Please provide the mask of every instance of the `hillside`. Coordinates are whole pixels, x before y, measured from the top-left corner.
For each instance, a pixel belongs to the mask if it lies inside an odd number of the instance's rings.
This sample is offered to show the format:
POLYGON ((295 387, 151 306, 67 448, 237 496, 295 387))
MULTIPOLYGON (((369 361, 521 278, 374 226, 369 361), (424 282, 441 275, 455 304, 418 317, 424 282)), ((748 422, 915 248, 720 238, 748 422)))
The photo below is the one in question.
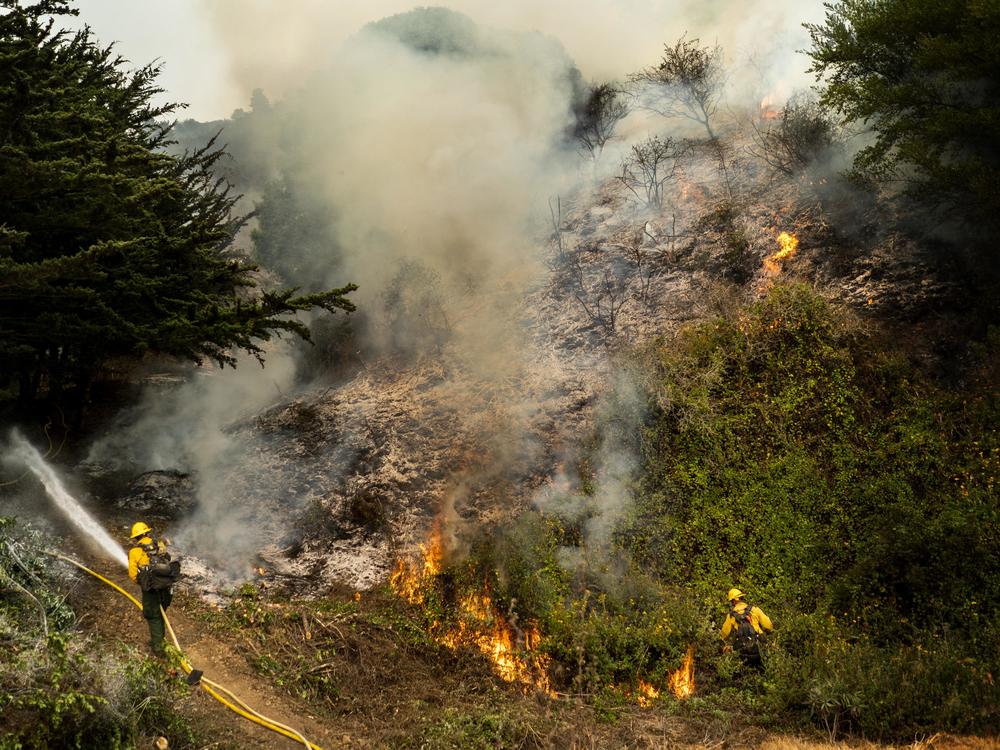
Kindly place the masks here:
MULTIPOLYGON (((1 750, 40 748, 224 748, 302 747, 262 726, 276 719, 321 747, 396 748, 977 748, 994 747, 1000 724, 1000 666, 999 343, 987 182, 966 162, 909 140, 878 148, 914 124, 887 112, 863 121, 844 115, 844 78, 821 94, 760 99, 721 49, 686 35, 665 46, 661 61, 613 85, 588 84, 560 40, 542 33, 494 28, 446 8, 424 8, 370 21, 319 56, 308 74, 223 121, 167 123, 174 108, 151 105, 154 68, 118 75, 121 63, 88 38, 51 37, 36 6, 0 15, 0 51, 34 90, 8 76, 0 178, 16 189, 0 231, 0 410, 11 427, 0 476, 0 640, 10 656, 0 668, 1 750), (118 558, 135 521, 147 522, 183 563, 169 615, 185 654, 147 655, 145 621, 128 599, 50 553, 68 554, 133 592, 118 558), (740 598, 765 626, 749 652, 719 634, 740 598), (270 720, 246 721, 210 697, 217 682, 270 720), (61 75, 78 67, 101 75, 71 75, 66 117, 47 112, 61 75), (201 688, 183 682, 190 666, 205 671, 201 688), (977 182, 955 186, 965 167, 977 182)), ((941 45, 917 66, 926 91, 964 70, 941 45)), ((810 27, 814 65, 829 59, 840 27, 810 27)), ((905 18, 966 37, 924 9, 905 18)), ((828 13, 898 12, 891 0, 828 13)), ((990 154, 974 137, 951 152, 990 154)), ((952 133, 946 116, 923 136, 952 133)), ((987 10, 962 7, 974 28, 987 10)))

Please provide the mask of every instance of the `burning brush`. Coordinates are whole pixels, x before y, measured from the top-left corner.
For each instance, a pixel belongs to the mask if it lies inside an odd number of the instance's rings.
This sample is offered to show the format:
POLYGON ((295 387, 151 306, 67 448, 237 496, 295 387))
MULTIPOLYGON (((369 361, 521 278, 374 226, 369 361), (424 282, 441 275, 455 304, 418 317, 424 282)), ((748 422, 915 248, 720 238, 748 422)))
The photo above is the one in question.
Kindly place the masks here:
MULTIPOLYGON (((538 652, 542 634, 535 623, 521 629, 497 609, 488 589, 484 586, 483 591, 470 593, 459 600, 457 610, 459 615, 457 624, 445 626, 435 622, 432 628, 432 635, 438 643, 452 649, 468 646, 475 647, 489 659, 497 675, 506 681, 534 688, 549 695, 554 695, 548 676, 549 657, 538 652)), ((440 523, 435 523, 427 543, 420 545, 420 559, 416 561, 400 560, 390 577, 390 584, 395 592, 412 604, 420 605, 426 601, 428 591, 436 584, 436 580, 443 570, 444 548, 440 523)))
POLYGON ((797 253, 799 241, 796 235, 783 231, 778 235, 777 239, 780 249, 769 257, 765 259, 764 264, 765 268, 769 275, 775 276, 780 272, 782 263, 791 258, 797 253))

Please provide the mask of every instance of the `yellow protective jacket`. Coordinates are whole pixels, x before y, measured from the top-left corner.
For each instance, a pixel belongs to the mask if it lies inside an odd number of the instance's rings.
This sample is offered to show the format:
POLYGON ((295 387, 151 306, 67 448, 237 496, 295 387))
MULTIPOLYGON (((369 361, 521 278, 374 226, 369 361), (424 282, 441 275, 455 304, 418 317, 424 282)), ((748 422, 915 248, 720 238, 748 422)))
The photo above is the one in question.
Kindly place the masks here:
MULTIPOLYGON (((764 631, 771 631, 773 628, 773 624, 767 615, 758 606, 753 606, 750 611, 751 623, 758 634, 763 634, 764 631)), ((721 633, 722 639, 726 639, 732 630, 736 628, 736 620, 728 613, 722 626, 721 633)), ((746 602, 740 601, 733 607, 738 613, 742 613, 748 605, 746 602)))
MULTIPOLYGON (((128 556, 128 573, 129 577, 132 581, 137 583, 137 577, 139 569, 149 564, 150 560, 148 555, 142 546, 152 544, 152 539, 147 536, 143 536, 138 541, 135 546, 130 549, 128 556)), ((161 553, 165 552, 167 548, 165 543, 160 539, 158 542, 158 548, 161 553)))

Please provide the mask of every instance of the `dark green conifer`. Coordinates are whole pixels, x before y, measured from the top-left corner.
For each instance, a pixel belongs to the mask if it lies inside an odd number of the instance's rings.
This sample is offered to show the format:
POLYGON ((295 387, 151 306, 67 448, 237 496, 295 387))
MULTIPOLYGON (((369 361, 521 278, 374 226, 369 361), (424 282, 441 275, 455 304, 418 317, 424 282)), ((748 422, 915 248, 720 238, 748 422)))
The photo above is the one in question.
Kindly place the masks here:
POLYGON ((214 139, 205 147, 178 157, 167 153, 175 104, 153 105, 160 66, 152 63, 129 73, 111 46, 99 46, 88 29, 78 32, 59 31, 53 18, 78 12, 63 0, 41 0, 31 4, 0 2, 0 374, 0 381, 18 381, 21 399, 32 400, 42 388, 56 396, 71 386, 83 391, 110 358, 156 352, 194 360, 208 357, 222 365, 235 363, 234 349, 243 349, 263 359, 261 343, 285 331, 309 338, 309 330, 294 314, 317 307, 331 311, 355 309, 347 297, 355 285, 296 297, 294 290, 260 291, 254 276, 256 268, 232 247, 233 238, 249 217, 232 213, 237 199, 226 183, 212 174, 223 152, 214 139))

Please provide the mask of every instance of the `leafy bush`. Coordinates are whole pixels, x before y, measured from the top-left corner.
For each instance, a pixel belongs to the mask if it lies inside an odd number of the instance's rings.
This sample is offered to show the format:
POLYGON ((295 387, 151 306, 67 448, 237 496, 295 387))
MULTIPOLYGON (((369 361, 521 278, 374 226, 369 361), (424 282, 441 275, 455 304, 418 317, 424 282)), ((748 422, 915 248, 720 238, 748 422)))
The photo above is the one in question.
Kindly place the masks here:
POLYGON ((584 553, 579 530, 537 513, 527 513, 514 524, 478 541, 473 550, 470 567, 458 577, 457 586, 476 589, 485 585, 493 595, 500 612, 508 612, 520 623, 536 623, 545 637, 539 648, 553 659, 556 684, 578 693, 595 693, 609 686, 633 685, 638 678, 663 686, 668 672, 677 669, 689 645, 697 640, 702 620, 684 597, 678 596, 639 571, 611 564, 601 554, 572 568, 565 559, 571 549, 584 553))
POLYGON ((813 166, 826 170, 841 140, 839 129, 829 111, 824 108, 815 97, 803 94, 796 94, 788 101, 777 120, 764 129, 755 129, 756 155, 778 172, 791 176, 801 173, 813 166))
MULTIPOLYGON (((944 730, 959 732, 995 727, 1000 719, 1000 691, 991 676, 997 665, 968 656, 967 650, 946 639, 930 639, 924 644, 878 646, 865 638, 844 638, 853 628, 831 617, 799 616, 787 624, 788 633, 781 633, 781 643, 769 655, 766 702, 771 709, 781 713, 801 716, 824 728, 832 738, 849 733, 861 733, 871 737, 900 737, 944 730)), ((990 637, 997 638, 996 627, 990 627, 990 637)))
POLYGON ((833 734, 851 730, 898 736, 927 728, 982 729, 996 724, 995 698, 987 676, 998 668, 992 625, 998 618, 1000 519, 994 491, 1000 454, 997 399, 991 379, 997 347, 983 349, 983 375, 960 394, 936 386, 807 286, 777 284, 765 298, 737 314, 692 327, 650 353, 657 372, 652 396, 655 418, 645 437, 646 473, 625 538, 636 559, 664 585, 688 591, 707 617, 719 618, 722 593, 732 584, 746 590, 780 625, 767 680, 774 706, 796 711, 833 734), (791 623, 810 622, 809 628, 797 633, 791 623))

